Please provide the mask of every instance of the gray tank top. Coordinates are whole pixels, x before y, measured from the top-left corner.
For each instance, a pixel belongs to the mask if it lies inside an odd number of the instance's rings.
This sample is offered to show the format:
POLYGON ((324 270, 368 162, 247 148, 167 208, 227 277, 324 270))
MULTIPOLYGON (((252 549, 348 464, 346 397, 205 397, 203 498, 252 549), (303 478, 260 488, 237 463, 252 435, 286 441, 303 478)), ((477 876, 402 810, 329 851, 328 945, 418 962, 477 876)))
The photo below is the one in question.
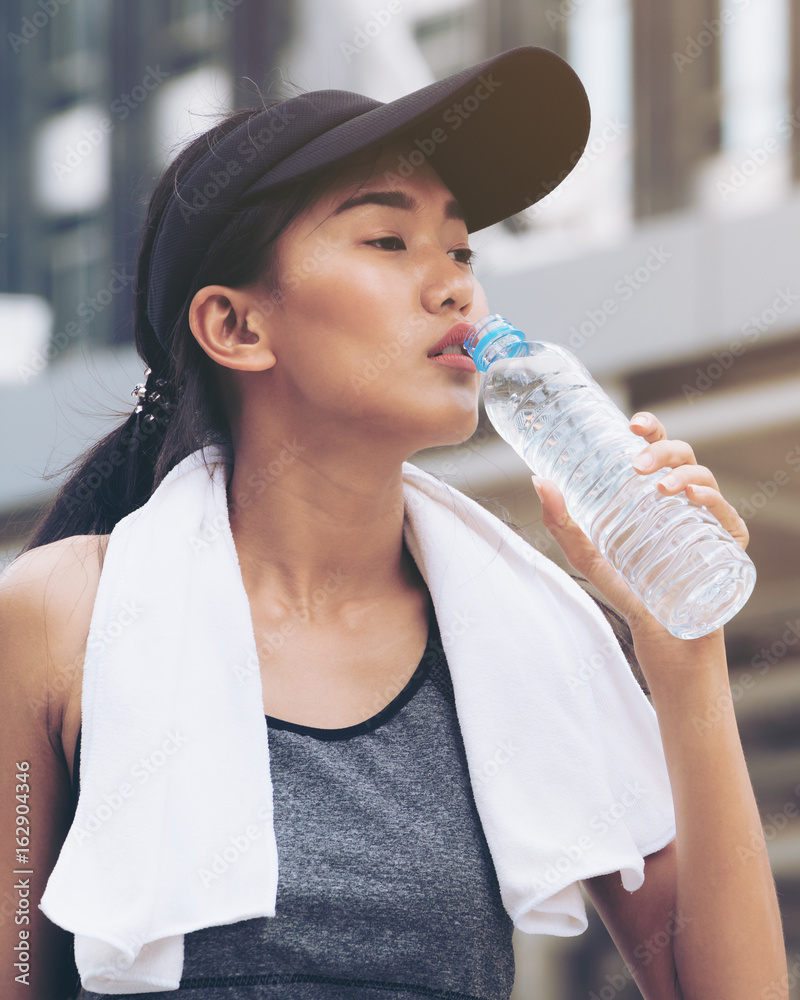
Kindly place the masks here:
MULTIPOLYGON (((266 716, 274 799, 274 819, 279 858, 279 877, 275 918, 257 918, 187 933, 184 938, 184 968, 179 990, 128 995, 129 1000, 180 997, 190 1000, 375 1000, 389 996, 508 1000, 514 983, 513 924, 502 903, 496 874, 475 806, 455 707, 451 680, 432 606, 429 635, 424 655, 411 679, 386 707, 364 723, 336 730, 305 727, 266 716)), ((80 989, 79 1000, 100 1000, 101 995, 80 989)), ((77 801, 79 734, 74 769, 77 801)))

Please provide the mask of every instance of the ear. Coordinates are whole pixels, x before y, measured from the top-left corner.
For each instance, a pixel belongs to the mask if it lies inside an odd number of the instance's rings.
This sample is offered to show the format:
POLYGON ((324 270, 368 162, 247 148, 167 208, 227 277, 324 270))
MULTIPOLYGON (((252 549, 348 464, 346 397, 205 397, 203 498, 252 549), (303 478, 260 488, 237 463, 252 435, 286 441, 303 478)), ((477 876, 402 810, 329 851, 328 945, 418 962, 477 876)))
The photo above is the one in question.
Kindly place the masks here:
POLYGON ((193 298, 189 312, 189 323, 193 335, 207 355, 224 367, 244 371, 262 371, 274 366, 276 358, 269 345, 267 314, 259 305, 258 295, 246 289, 235 289, 219 285, 208 285, 199 290, 193 298))

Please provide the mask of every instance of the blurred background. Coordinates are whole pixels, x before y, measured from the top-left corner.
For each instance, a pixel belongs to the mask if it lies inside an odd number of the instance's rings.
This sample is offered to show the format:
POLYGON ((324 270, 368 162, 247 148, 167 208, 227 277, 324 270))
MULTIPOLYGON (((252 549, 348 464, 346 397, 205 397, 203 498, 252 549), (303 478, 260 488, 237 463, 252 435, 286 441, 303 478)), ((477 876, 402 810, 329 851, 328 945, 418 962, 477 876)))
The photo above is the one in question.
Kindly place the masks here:
MULTIPOLYGON (((594 126, 586 152, 568 181, 524 213, 475 235, 476 269, 492 307, 532 335, 569 346, 626 412, 651 409, 674 437, 689 440, 749 525, 759 580, 750 602, 726 628, 736 711, 782 906, 793 999, 800 996, 800 588, 800 5, 784 0, 121 0, 6 0, 2 6, 0 193, 0 566, 20 552, 32 519, 59 485, 58 470, 128 415, 143 368, 132 347, 131 283, 141 221, 156 178, 181 147, 230 109, 260 104, 260 95, 291 95, 292 89, 340 88, 389 101, 474 62, 521 44, 545 45, 566 57, 588 87, 594 126)), ((635 999, 640 995, 587 896, 590 929, 574 939, 516 934, 516 1000, 635 999)), ((561 555, 544 530, 527 468, 483 419, 473 439, 463 446, 420 453, 414 461, 474 496, 499 502, 554 560, 561 555)), ((645 943, 651 954, 667 945, 665 939, 645 943)), ((486 149, 476 156, 503 156, 503 150, 486 149)))

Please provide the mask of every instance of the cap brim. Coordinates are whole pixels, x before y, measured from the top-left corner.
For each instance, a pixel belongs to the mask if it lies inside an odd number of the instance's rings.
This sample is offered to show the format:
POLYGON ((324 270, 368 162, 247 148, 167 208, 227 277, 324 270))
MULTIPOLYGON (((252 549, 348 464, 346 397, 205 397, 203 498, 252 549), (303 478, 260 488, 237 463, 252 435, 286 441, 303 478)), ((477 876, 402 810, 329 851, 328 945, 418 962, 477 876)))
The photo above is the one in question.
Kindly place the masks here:
POLYGON ((423 162, 430 162, 464 209, 470 233, 511 217, 546 196, 569 174, 580 158, 588 138, 590 123, 589 101, 578 77, 567 63, 550 50, 520 46, 389 103, 376 106, 322 134, 263 174, 245 194, 267 191, 289 181, 296 180, 388 139, 400 140, 405 151, 398 156, 396 173, 405 177, 423 162))

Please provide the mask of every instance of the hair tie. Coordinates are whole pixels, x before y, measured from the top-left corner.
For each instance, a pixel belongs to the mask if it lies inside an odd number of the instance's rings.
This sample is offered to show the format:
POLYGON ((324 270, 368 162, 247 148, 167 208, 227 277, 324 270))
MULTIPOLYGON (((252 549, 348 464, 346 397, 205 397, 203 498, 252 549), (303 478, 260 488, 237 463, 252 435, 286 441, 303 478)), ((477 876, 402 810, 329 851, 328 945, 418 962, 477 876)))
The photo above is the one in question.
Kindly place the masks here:
POLYGON ((178 393, 171 390, 171 384, 168 379, 161 377, 155 377, 152 369, 148 368, 145 373, 146 378, 144 382, 137 383, 130 394, 139 398, 133 412, 139 417, 144 426, 149 427, 157 422, 164 423, 172 415, 178 404, 177 399, 178 393))

